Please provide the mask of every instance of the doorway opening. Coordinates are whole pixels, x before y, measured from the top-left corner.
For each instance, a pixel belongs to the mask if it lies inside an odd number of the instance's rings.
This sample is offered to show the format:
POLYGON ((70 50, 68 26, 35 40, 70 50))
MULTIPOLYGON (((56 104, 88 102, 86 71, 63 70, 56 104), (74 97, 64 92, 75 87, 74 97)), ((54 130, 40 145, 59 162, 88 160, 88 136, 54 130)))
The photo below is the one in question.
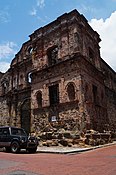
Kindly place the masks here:
POLYGON ((25 128, 26 133, 29 134, 30 132, 30 128, 31 120, 30 118, 31 114, 30 116, 31 112, 31 108, 30 99, 26 99, 21 106, 21 126, 24 130, 25 128))

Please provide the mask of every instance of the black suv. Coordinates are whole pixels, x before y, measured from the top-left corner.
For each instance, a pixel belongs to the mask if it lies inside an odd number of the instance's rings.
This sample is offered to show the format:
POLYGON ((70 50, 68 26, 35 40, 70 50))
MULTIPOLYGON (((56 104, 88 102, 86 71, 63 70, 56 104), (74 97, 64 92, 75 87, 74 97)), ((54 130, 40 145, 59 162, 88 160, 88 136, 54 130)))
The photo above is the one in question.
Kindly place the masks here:
POLYGON ((38 142, 37 138, 30 136, 28 136, 24 130, 25 129, 19 128, 6 126, 2 127, 4 126, 0 127, 0 146, 1 148, 5 147, 7 152, 10 152, 11 150, 12 153, 16 153, 20 151, 20 149, 26 149, 27 151, 32 153, 36 152, 38 144, 38 142))

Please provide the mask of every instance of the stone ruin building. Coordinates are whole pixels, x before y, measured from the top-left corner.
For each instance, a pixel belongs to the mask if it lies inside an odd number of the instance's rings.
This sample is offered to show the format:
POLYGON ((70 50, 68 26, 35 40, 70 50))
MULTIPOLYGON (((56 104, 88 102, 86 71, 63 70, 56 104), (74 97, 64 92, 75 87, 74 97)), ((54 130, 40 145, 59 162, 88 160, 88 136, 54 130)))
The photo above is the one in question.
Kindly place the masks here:
POLYGON ((29 40, 23 44, 20 50, 12 61, 9 70, 5 73, 0 73, 0 125, 10 125, 24 128, 28 132, 33 132, 48 131, 52 128, 56 129, 63 128, 66 130, 70 131, 74 130, 81 131, 92 129, 102 132, 104 130, 116 131, 116 76, 115 72, 100 56, 100 48, 99 43, 101 40, 98 33, 92 29, 88 23, 87 19, 76 10, 74 10, 69 13, 66 13, 59 17, 54 21, 47 25, 38 29, 31 34, 29 40))

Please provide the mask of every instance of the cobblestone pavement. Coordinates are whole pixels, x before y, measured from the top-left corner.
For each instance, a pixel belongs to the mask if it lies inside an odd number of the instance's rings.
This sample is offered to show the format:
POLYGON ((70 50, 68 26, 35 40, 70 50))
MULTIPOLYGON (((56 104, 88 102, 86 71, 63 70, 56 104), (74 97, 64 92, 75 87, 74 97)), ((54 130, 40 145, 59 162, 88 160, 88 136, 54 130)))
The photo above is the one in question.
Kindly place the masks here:
POLYGON ((22 152, 19 154, 14 154, 2 152, 0 152, 0 175, 116 175, 116 145, 113 145, 109 146, 93 150, 82 153, 59 154, 45 153, 27 154, 26 152, 22 152))

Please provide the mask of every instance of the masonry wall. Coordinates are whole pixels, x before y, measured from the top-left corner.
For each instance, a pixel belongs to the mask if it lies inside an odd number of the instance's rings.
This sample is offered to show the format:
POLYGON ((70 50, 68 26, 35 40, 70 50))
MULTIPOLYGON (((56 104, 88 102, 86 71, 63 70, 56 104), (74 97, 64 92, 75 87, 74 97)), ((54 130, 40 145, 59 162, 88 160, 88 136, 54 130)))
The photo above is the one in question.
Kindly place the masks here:
POLYGON ((32 41, 32 45, 33 49, 32 58, 34 68, 38 70, 43 69, 49 66, 48 58, 47 54, 49 50, 55 46, 57 47, 58 51, 58 58, 57 63, 63 61, 67 59, 71 56, 76 53, 80 53, 86 57, 92 64, 98 68, 100 68, 100 55, 99 46, 98 44, 100 40, 99 35, 95 32, 93 30, 88 24, 86 19, 78 13, 76 12, 78 11, 73 11, 72 13, 66 14, 63 15, 56 20, 46 26, 35 31, 30 37, 32 41), (94 59, 89 58, 89 47, 94 53, 94 59))
POLYGON ((107 126, 107 128, 113 131, 115 131, 116 125, 116 75, 115 71, 113 71, 111 67, 104 62, 104 60, 101 60, 101 64, 103 73, 105 78, 104 79, 105 89, 105 93, 107 104, 106 103, 107 109, 107 113, 109 122, 107 126))
POLYGON ((7 102, 4 98, 0 98, 0 125, 4 125, 2 126, 7 125, 9 125, 9 112, 7 106, 7 102))
MULTIPOLYGON (((81 55, 76 54, 78 55, 58 65, 51 68, 36 72, 33 74, 32 91, 31 97, 32 101, 32 111, 33 119, 37 125, 39 124, 38 120, 45 121, 46 119, 45 126, 49 124, 49 115, 58 115, 58 122, 63 123, 59 126, 65 128, 69 130, 78 129, 76 130, 89 129, 101 130, 105 129, 108 123, 106 103, 105 90, 104 86, 103 75, 101 72, 94 68, 94 66, 87 61, 86 58, 81 55), (50 106, 49 91, 49 86, 57 83, 59 84, 59 96, 60 100, 58 105, 54 107, 50 106), (69 83, 73 83, 75 88, 75 100, 70 100, 67 92, 67 88, 69 83), (37 99, 37 95, 38 91, 42 93, 42 106, 38 107, 37 99), (93 91, 93 85, 97 87, 97 93, 96 95, 98 101, 94 102, 93 91), (53 113, 50 111, 54 110, 53 113), (44 113, 44 118, 42 114, 44 113)), ((40 126, 35 126, 38 131, 40 128, 40 126)))
POLYGON ((80 14, 75 10, 59 17, 51 23, 33 32, 30 36, 30 40, 23 44, 19 52, 15 56, 11 63, 10 68, 5 74, 0 74, 0 125, 10 125, 22 127, 26 129, 29 132, 49 131, 51 127, 55 129, 63 128, 67 130, 75 130, 80 131, 89 129, 93 129, 101 131, 106 130, 115 130, 116 126, 116 74, 100 57, 100 53, 99 44, 100 40, 99 36, 89 25, 84 16, 80 14), (59 99, 53 99, 56 95, 59 99))

